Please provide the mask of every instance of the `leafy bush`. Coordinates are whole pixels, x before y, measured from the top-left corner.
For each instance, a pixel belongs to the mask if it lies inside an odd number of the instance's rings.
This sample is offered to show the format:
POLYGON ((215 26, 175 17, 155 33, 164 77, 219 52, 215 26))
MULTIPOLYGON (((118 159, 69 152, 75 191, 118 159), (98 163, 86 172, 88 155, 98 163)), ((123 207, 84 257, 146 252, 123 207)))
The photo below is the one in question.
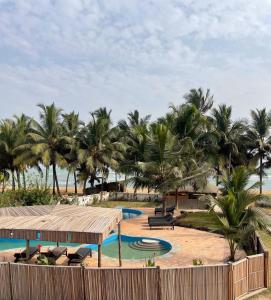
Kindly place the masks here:
POLYGON ((194 258, 196 259, 192 259, 194 260, 192 261, 194 266, 200 266, 204 264, 202 260, 203 259, 198 258, 194 258))
POLYGON ((37 257, 37 264, 40 265, 54 265, 56 264, 54 259, 46 257, 45 255, 41 255, 37 257))
POLYGON ((49 189, 40 188, 38 187, 34 187, 36 188, 28 189, 20 189, 12 191, 7 191, 2 194, 0 194, 0 205, 1 207, 12 206, 25 206, 53 204, 58 202, 57 201, 59 200, 57 196, 53 196, 50 192, 49 189))

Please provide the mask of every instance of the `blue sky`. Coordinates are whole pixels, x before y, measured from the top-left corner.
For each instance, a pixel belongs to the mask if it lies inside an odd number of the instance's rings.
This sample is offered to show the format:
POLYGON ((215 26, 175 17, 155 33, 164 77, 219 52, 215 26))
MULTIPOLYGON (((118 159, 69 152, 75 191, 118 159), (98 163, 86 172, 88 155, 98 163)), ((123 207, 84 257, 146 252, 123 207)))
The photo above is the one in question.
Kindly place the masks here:
POLYGON ((32 116, 38 116, 37 103, 55 103, 67 111, 78 110, 83 120, 88 120, 88 113, 102 105, 112 109, 115 120, 125 117, 128 112, 138 108, 142 114, 152 114, 154 118, 166 112, 170 103, 181 104, 183 94, 194 87, 210 88, 215 96, 216 103, 225 103, 233 106, 235 118, 247 116, 251 108, 271 107, 270 85, 271 81, 271 0, 229 0, 225 1, 209 0, 143 0, 96 0, 0 0, 0 118, 5 118, 23 112, 32 116))

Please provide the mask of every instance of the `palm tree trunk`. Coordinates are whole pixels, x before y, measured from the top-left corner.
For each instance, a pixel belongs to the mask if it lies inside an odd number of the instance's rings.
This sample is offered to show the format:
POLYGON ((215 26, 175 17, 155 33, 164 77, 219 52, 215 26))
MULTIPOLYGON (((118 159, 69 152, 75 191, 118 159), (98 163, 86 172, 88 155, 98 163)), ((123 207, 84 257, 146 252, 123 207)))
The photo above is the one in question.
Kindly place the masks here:
POLYGON ((176 189, 175 192, 175 204, 177 210, 178 208, 178 189, 176 189))
POLYGON ((86 187, 87 179, 84 179, 83 186, 83 195, 86 195, 86 187))
MULTIPOLYGON (((57 176, 56 169, 56 165, 57 164, 53 163, 53 175, 55 183, 55 185, 57 189, 57 192, 60 196, 60 192, 57 176)), ((54 195, 55 193, 55 188, 53 191, 54 195)))
POLYGON ((166 214, 166 195, 164 192, 162 195, 162 215, 165 216, 166 214))
POLYGON ((261 153, 260 156, 260 175, 259 173, 260 181, 260 185, 259 190, 260 188, 260 194, 262 194, 262 185, 263 171, 263 157, 261 153))
POLYGON ((2 195, 4 193, 5 189, 5 179, 4 177, 2 184, 2 195))
POLYGON ((230 249, 230 255, 229 259, 230 261, 234 261, 235 259, 235 245, 233 241, 232 240, 228 240, 230 249))
POLYGON ((119 187, 118 182, 117 173, 115 170, 115 191, 116 189, 115 194, 115 200, 117 200, 117 194, 119 191, 119 187))
POLYGON ((15 179, 14 170, 11 170, 12 178, 12 190, 15 190, 15 179))
POLYGON ((216 186, 220 185, 219 184, 219 180, 220 170, 219 164, 217 165, 217 169, 216 182, 216 186))
POLYGON ((16 173, 17 180, 18 188, 21 189, 21 186, 20 175, 19 171, 16 167, 16 171, 15 169, 16 173))
MULTIPOLYGON (((49 166, 46 166, 45 175, 45 189, 47 189, 48 184, 48 180, 49 166)), ((54 179, 53 180, 54 182, 54 179)), ((54 183, 53 184, 54 186, 54 183)))
POLYGON ((229 174, 230 176, 232 166, 231 165, 232 158, 230 157, 232 156, 230 151, 229 155, 229 159, 228 166, 229 174))
POLYGON ((102 176, 101 190, 100 195, 100 201, 102 201, 103 196, 104 182, 104 177, 102 176))
POLYGON ((23 186, 25 190, 26 188, 26 183, 25 172, 23 169, 22 173, 23 181, 23 186))
POLYGON ((76 171, 74 171, 74 189, 76 195, 77 193, 77 184, 76 171))
POLYGON ((68 175, 67 173, 66 184, 65 191, 67 194, 68 190, 68 186, 70 173, 70 169, 68 169, 68 175))

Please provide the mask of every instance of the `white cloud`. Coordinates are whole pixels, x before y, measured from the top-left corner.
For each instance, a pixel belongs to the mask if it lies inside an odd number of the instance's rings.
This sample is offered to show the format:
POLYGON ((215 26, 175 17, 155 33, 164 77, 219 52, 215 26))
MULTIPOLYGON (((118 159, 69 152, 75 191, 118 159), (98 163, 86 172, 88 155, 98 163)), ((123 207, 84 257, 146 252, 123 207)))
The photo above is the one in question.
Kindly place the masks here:
POLYGON ((206 0, 186 0, 180 1, 148 0, 144 1, 130 0, 91 1, 85 0, 23 0, 0 0, 0 83, 1 101, 11 103, 2 110, 0 118, 22 111, 31 114, 36 114, 35 104, 41 101, 48 102, 54 100, 61 106, 68 110, 74 109, 80 111, 83 117, 87 119, 87 112, 103 105, 111 106, 115 118, 121 118, 130 110, 138 108, 144 113, 151 113, 157 116, 165 111, 169 102, 180 101, 181 97, 189 88, 198 86, 209 87, 216 93, 217 99, 233 105, 237 115, 243 116, 249 110, 240 105, 240 101, 251 102, 251 106, 268 105, 268 95, 264 91, 269 82, 271 29, 271 0, 230 0, 226 1, 206 0))

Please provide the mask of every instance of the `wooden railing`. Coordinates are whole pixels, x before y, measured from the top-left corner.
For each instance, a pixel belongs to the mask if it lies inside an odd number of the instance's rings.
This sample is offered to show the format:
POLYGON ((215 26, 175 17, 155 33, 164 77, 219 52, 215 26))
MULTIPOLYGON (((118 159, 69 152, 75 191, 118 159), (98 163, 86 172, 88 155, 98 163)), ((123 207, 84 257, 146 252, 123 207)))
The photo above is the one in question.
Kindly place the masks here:
POLYGON ((101 300, 120 300, 124 299, 139 300, 213 300, 234 300, 251 292, 269 286, 269 254, 259 239, 258 242, 259 254, 249 256, 239 261, 229 264, 209 265, 193 267, 167 268, 156 267, 152 268, 92 268, 65 266, 47 266, 11 263, 7 262, 0 263, 0 300, 101 300))
POLYGON ((101 299, 116 300, 126 299, 167 300, 175 299, 182 300, 233 300, 252 291, 263 288, 266 284, 266 253, 247 257, 232 264, 209 265, 194 267, 170 268, 92 268, 65 266, 48 266, 8 263, 0 263, 0 299, 11 300, 62 300, 78 300, 97 300, 101 299))

